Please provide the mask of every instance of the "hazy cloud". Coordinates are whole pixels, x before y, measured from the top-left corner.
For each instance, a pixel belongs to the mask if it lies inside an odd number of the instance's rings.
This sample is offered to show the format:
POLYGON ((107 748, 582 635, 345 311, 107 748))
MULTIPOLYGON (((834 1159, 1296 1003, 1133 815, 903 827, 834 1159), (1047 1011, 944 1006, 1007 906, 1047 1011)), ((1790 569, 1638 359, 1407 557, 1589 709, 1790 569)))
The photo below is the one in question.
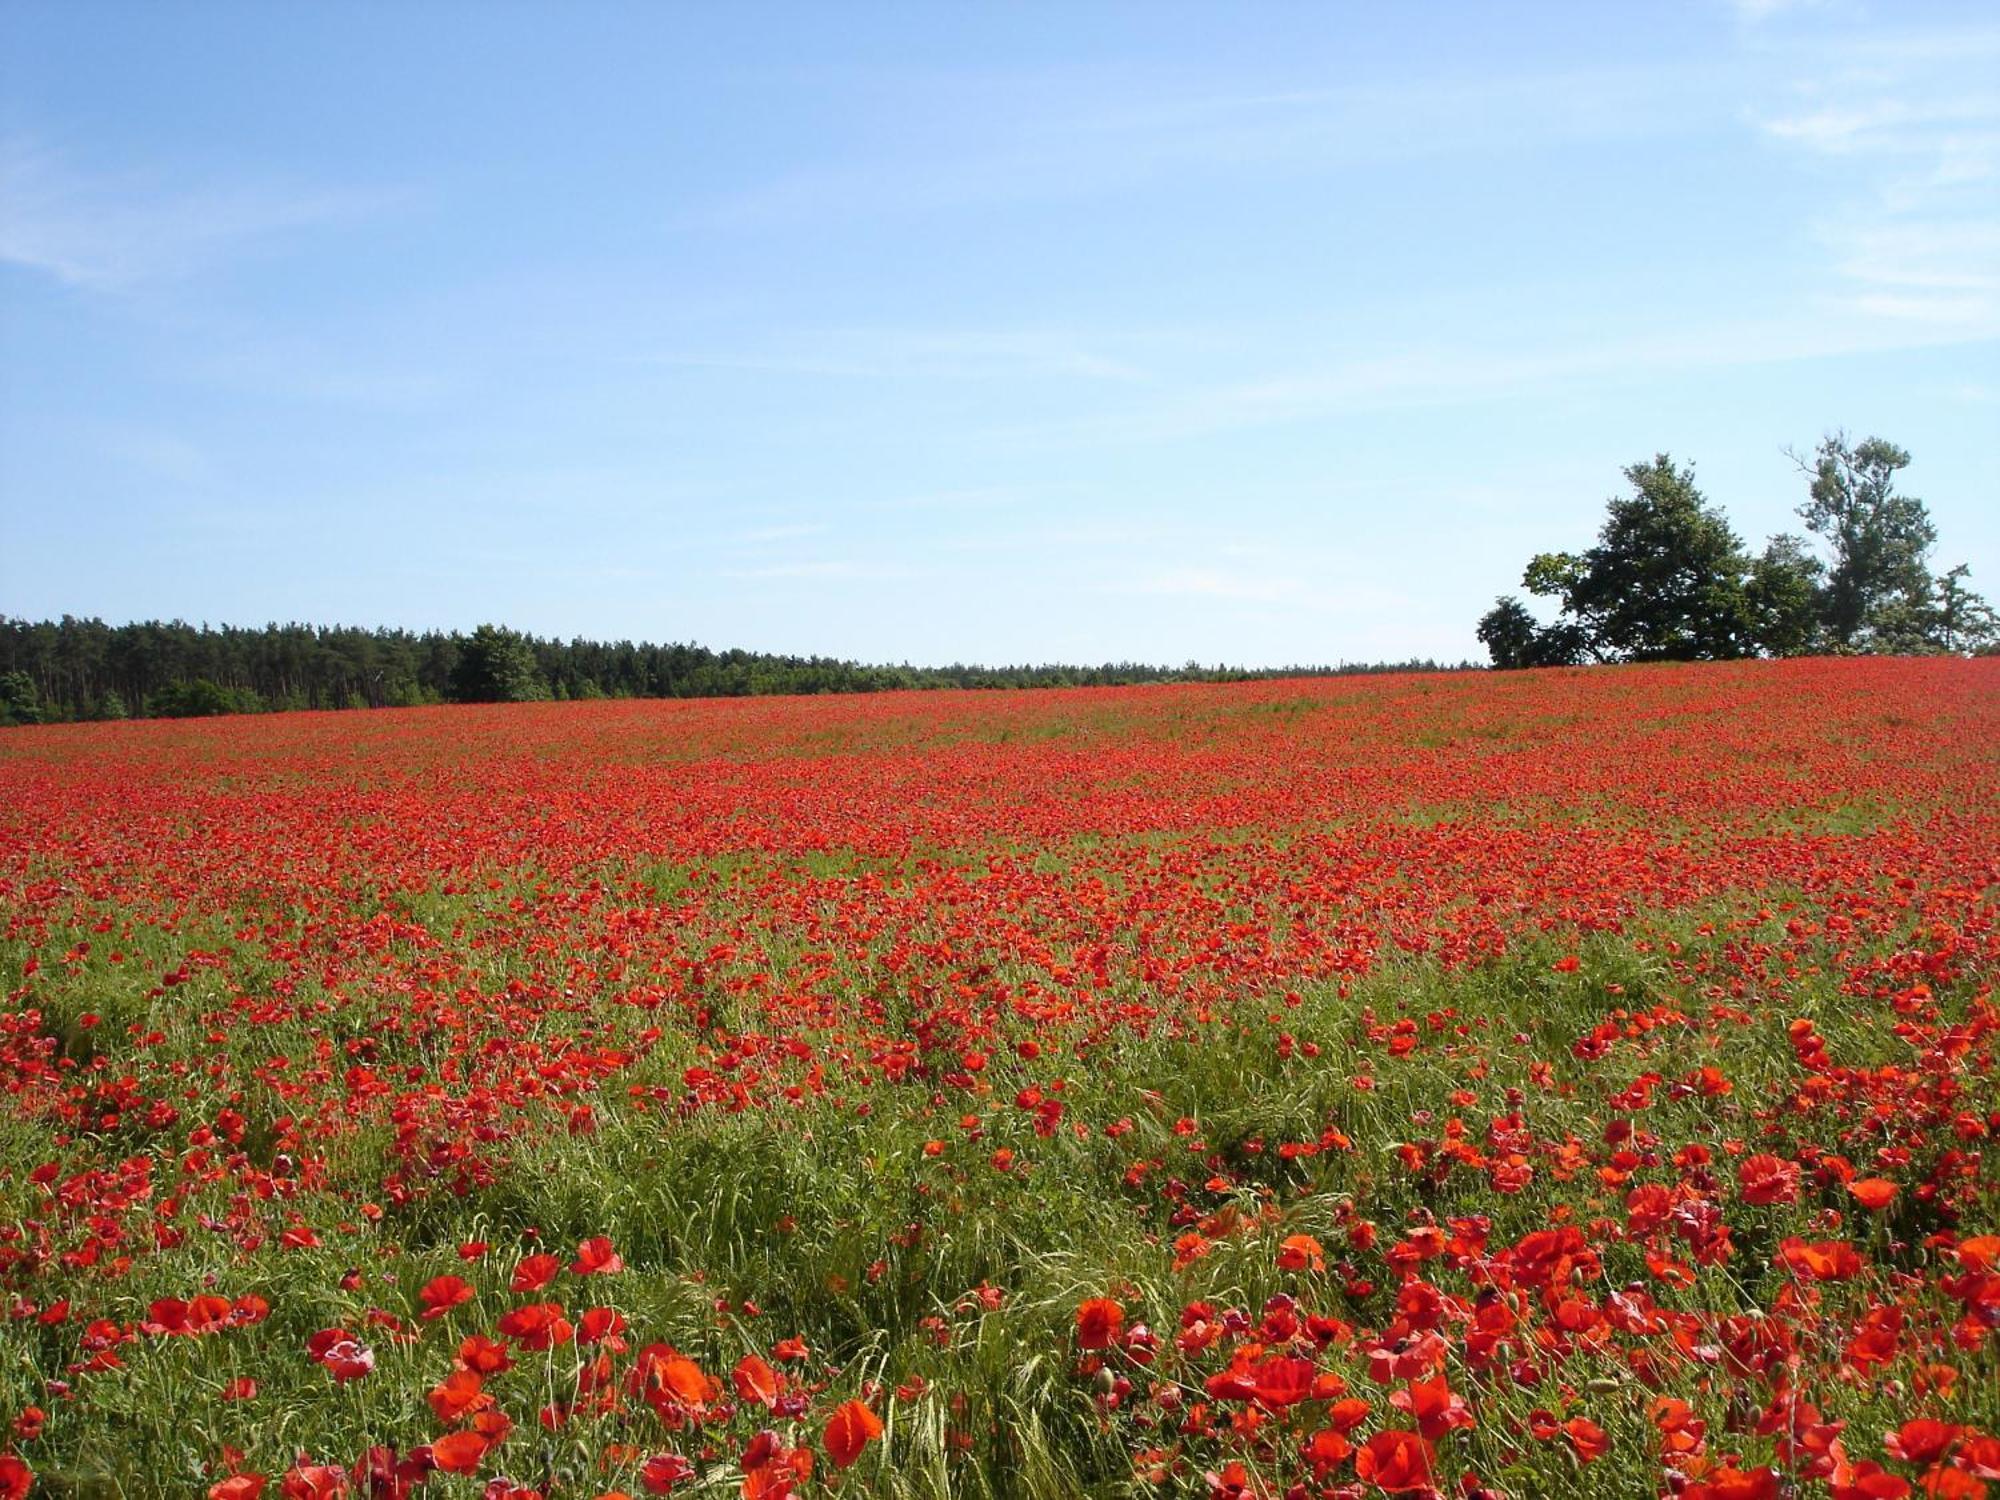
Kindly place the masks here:
POLYGON ((1785 148, 1839 163, 1841 191, 1816 226, 1837 274, 1855 284, 1845 306, 1864 317, 1991 336, 2000 311, 2000 111, 2000 32, 1982 31, 1939 37, 1913 37, 1858 52, 1803 51, 1793 60, 1795 108, 1757 119, 1766 137, 1785 148))
POLYGON ((387 207, 394 195, 271 183, 191 181, 159 170, 96 173, 79 170, 62 154, 18 138, 0 144, 0 261, 45 274, 71 286, 120 291, 145 282, 187 276, 233 254, 290 233, 365 218, 387 207))

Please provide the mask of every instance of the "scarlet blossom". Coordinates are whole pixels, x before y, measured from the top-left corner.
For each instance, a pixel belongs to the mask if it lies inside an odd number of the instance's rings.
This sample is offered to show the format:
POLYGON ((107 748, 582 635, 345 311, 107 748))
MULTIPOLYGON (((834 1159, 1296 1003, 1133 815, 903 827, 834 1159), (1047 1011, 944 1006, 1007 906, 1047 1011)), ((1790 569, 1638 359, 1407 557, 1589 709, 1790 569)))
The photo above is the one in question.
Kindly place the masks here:
POLYGON ((1295 1272, 1309 1269, 1316 1273, 1323 1273, 1325 1269, 1324 1253, 1320 1242, 1311 1235, 1295 1234, 1282 1240, 1276 1263, 1279 1268, 1295 1272))
POLYGON ((348 1478, 344 1470, 334 1466, 310 1464, 302 1460, 280 1476, 280 1493, 284 1500, 342 1500, 349 1492, 348 1478))
POLYGON ((1391 1429, 1376 1433, 1355 1455, 1355 1470, 1360 1477, 1387 1492, 1429 1489, 1433 1484, 1432 1451, 1430 1444, 1418 1433, 1391 1429))
POLYGON ((1330 1427, 1317 1431, 1303 1446, 1302 1455, 1313 1468, 1316 1475, 1323 1477, 1325 1472, 1344 1462, 1355 1451, 1353 1445, 1342 1432, 1330 1427))
POLYGON ((267 1482, 264 1476, 247 1472, 228 1477, 211 1485, 207 1492, 209 1500, 259 1500, 267 1482))
POLYGON ((342 1329, 326 1329, 315 1333, 307 1341, 307 1354, 332 1373, 337 1382, 344 1383, 364 1377, 374 1369, 375 1354, 342 1329))
POLYGON ((372 1500, 403 1500, 437 1468, 435 1459, 429 1447, 422 1447, 400 1457, 393 1448, 379 1445, 371 1448, 355 1466, 354 1477, 357 1487, 372 1500))
POLYGON ((753 1354, 744 1357, 732 1371, 732 1382, 741 1400, 757 1402, 769 1409, 775 1406, 785 1384, 784 1377, 764 1360, 753 1354))
POLYGON ((424 1304, 423 1319, 430 1320, 444 1316, 453 1308, 470 1300, 476 1295, 472 1286, 461 1278, 454 1275, 440 1275, 427 1283, 419 1290, 419 1300, 424 1304))
POLYGON ((1398 1390, 1390 1396, 1390 1404, 1408 1414, 1417 1424, 1420 1435, 1428 1440, 1436 1440, 1453 1429, 1474 1427, 1475 1419, 1463 1400, 1443 1379, 1412 1382, 1407 1388, 1398 1390))
POLYGON ((544 1252, 525 1257, 516 1268, 510 1282, 510 1290, 517 1292, 530 1292, 539 1290, 550 1284, 562 1269, 559 1257, 551 1253, 544 1252))
POLYGON ((854 1463, 869 1444, 881 1435, 884 1429, 882 1421, 865 1403, 851 1398, 839 1406, 829 1418, 824 1429, 823 1438, 828 1454, 838 1469, 846 1469, 854 1463))
POLYGON ((1279 1355, 1262 1361, 1250 1371, 1251 1392, 1254 1399, 1266 1408, 1283 1409, 1306 1399, 1312 1394, 1317 1371, 1310 1360, 1279 1355))
POLYGON ((1862 1207, 1870 1211, 1878 1212, 1886 1208, 1898 1195, 1900 1188, 1895 1182, 1879 1177, 1856 1179, 1847 1184, 1847 1190, 1862 1207))
POLYGON ((1912 1487, 1908 1481, 1886 1470, 1873 1460, 1865 1460, 1857 1464, 1838 1466, 1828 1482, 1830 1500, 1902 1500, 1911 1493, 1912 1487))
POLYGON ((1372 1410, 1371 1403, 1359 1397, 1347 1397, 1333 1403, 1327 1412, 1327 1418, 1333 1429, 1344 1434, 1350 1432, 1368 1418, 1372 1410))
POLYGON ((650 1379, 653 1387, 684 1407, 700 1410, 720 1393, 717 1384, 692 1361, 678 1355, 670 1355, 653 1363, 650 1369, 650 1379))
POLYGON ((797 1485, 812 1476, 813 1456, 809 1449, 786 1447, 771 1429, 762 1429, 754 1436, 743 1452, 740 1461, 745 1477, 742 1492, 744 1500, 784 1500, 794 1494, 797 1485))
POLYGON ((1582 1462, 1589 1463, 1609 1452, 1609 1440, 1603 1429, 1588 1418, 1576 1417, 1568 1420, 1563 1424, 1564 1435, 1582 1462))
POLYGON ((1739 1188, 1745 1201, 1755 1205, 1789 1204, 1797 1201, 1800 1175, 1797 1163, 1766 1153, 1760 1153, 1746 1157, 1739 1163, 1737 1173, 1739 1188))
POLYGON ((694 1465, 681 1454, 670 1452, 648 1457, 640 1467, 641 1486, 650 1494, 667 1494, 682 1483, 695 1477, 694 1465))
POLYGON ((24 1461, 14 1454, 0 1454, 0 1500, 25 1500, 32 1488, 34 1477, 33 1472, 24 1461))
POLYGON ((1690 1484, 1681 1493, 1681 1500, 1776 1500, 1780 1492, 1779 1477, 1775 1470, 1765 1467, 1741 1471, 1732 1464, 1710 1471, 1700 1482, 1690 1484))
POLYGON ((444 1437, 431 1444, 431 1454, 436 1466, 443 1472, 468 1475, 476 1473, 489 1446, 488 1438, 474 1431, 462 1431, 444 1437))
POLYGON ((461 1369, 452 1372, 427 1394, 427 1403, 440 1422, 453 1422, 492 1404, 492 1397, 483 1393, 483 1378, 471 1369, 461 1369))
POLYGON ((610 1343, 616 1350, 625 1347, 619 1336, 627 1327, 626 1319, 615 1309, 607 1307, 593 1307, 582 1313, 577 1322, 578 1335, 583 1342, 591 1344, 610 1343))
POLYGON ((597 1236, 583 1240, 569 1269, 576 1274, 613 1274, 624 1270, 622 1258, 615 1252, 611 1239, 606 1236, 597 1236))
POLYGON ((2000 1480, 2000 1436, 1968 1432, 1963 1435, 1960 1446, 1952 1457, 1954 1466, 1979 1478, 2000 1480))
POLYGON ((1122 1305, 1112 1298, 1099 1297, 1086 1300, 1078 1307, 1075 1317, 1077 1343, 1080 1348, 1089 1350, 1109 1347, 1116 1339, 1122 1327, 1125 1315, 1122 1305))
POLYGON ((1884 1450, 1891 1456, 1912 1464, 1926 1464, 1943 1457, 1961 1435, 1963 1428, 1931 1419, 1919 1418, 1904 1422, 1901 1427, 1885 1436, 1884 1450))
POLYGON ((1830 1241, 1809 1243, 1792 1236, 1780 1242, 1778 1258, 1797 1275, 1815 1281, 1844 1280, 1859 1274, 1865 1265, 1861 1257, 1850 1244, 1840 1241, 1830 1241))
POLYGON ((150 1304, 147 1319, 140 1325, 146 1333, 161 1335, 200 1336, 229 1326, 233 1307, 227 1299, 209 1293, 186 1301, 176 1298, 157 1299, 150 1304))
POLYGON ((483 1374, 494 1374, 513 1367, 513 1360, 507 1344, 491 1340, 480 1334, 466 1336, 459 1346, 457 1353, 458 1360, 465 1368, 483 1374))
POLYGON ((496 1324, 497 1330, 528 1350, 540 1351, 570 1343, 575 1330, 564 1316, 559 1303, 531 1303, 512 1309, 501 1317, 496 1324))
POLYGON ((231 1306, 228 1321, 233 1326, 250 1326, 264 1321, 270 1315, 270 1305, 264 1297, 253 1293, 239 1296, 231 1306))
POLYGON ((1959 1242, 1953 1251, 1962 1265, 1974 1270, 1988 1272, 2000 1270, 2000 1236, 1989 1235, 1969 1238, 1959 1242))

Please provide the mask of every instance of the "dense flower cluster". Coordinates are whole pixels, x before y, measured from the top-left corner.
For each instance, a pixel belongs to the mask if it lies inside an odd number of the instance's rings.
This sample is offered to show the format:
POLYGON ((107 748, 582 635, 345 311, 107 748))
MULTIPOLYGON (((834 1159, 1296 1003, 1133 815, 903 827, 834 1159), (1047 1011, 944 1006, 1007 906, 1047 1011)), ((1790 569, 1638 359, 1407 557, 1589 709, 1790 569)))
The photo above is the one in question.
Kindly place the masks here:
POLYGON ((558 705, 27 729, 0 742, 0 1496, 115 1483, 224 1497, 726 1494, 1366 1496, 1370 1495, 1983 1496, 2000 1474, 2000 1215, 1996 1215, 2000 663, 1861 660, 1012 694, 558 705))

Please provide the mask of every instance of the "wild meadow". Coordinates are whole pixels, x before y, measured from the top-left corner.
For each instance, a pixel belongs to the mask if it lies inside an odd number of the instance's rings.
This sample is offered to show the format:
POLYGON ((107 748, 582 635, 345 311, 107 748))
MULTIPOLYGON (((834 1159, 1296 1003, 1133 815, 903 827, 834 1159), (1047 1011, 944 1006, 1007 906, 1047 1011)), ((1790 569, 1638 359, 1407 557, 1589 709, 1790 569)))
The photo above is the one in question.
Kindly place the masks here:
POLYGON ((982 694, 504 705, 23 728, 0 737, 0 1494, 256 1497, 1132 1497, 1983 1496, 2000 1476, 2000 1007, 2000 660, 1869 658, 982 694))

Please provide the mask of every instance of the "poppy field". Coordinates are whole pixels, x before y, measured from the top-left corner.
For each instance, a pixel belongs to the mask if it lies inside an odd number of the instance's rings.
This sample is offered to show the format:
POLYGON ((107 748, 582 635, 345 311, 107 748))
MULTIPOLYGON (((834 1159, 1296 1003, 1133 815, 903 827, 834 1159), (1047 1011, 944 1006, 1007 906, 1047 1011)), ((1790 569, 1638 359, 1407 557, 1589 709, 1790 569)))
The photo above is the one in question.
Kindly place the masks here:
POLYGON ((34 728, 0 740, 0 1494, 256 1497, 1277 1497, 1633 1495, 1705 1500, 2000 1495, 2000 661, 1855 659, 1003 693, 490 706, 34 728))

